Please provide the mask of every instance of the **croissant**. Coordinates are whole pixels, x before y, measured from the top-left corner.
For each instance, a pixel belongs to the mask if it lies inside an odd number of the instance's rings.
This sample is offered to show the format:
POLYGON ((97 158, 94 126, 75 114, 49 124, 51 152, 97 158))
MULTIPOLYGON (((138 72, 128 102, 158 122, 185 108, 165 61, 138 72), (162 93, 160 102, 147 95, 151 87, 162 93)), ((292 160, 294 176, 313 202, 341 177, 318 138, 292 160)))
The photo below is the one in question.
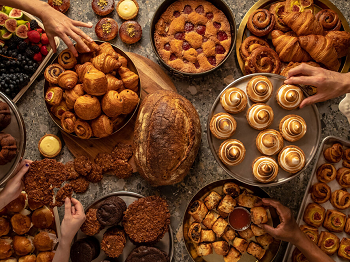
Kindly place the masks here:
POLYGON ((121 67, 121 63, 117 60, 108 54, 103 53, 91 59, 91 61, 95 68, 103 72, 104 73, 109 73, 121 67))
POLYGON ((331 39, 320 35, 309 35, 307 36, 300 36, 299 41, 302 48, 306 50, 315 61, 323 64, 329 69, 334 71, 338 71, 340 64, 339 60, 337 58, 337 53, 334 47, 331 39))
POLYGON ((61 88, 66 89, 71 89, 75 87, 79 79, 78 80, 78 76, 76 72, 69 70, 67 70, 61 74, 58 78, 58 84, 61 88))
POLYGON ((83 82, 85 75, 90 69, 94 68, 94 67, 91 62, 86 62, 88 63, 85 63, 81 65, 80 64, 76 65, 75 69, 77 74, 78 74, 79 80, 81 82, 83 82))
POLYGON ((100 71, 95 68, 92 68, 85 74, 83 82, 83 88, 85 92, 91 95, 99 96, 103 95, 107 92, 107 88, 108 84, 106 76, 103 72, 100 71))
POLYGON ((304 50, 301 48, 297 37, 286 35, 281 31, 277 30, 274 30, 271 35, 272 35, 272 42, 275 47, 276 51, 283 62, 303 62, 310 61, 311 59, 310 55, 304 50))
POLYGON ((291 28, 298 36, 307 35, 323 35, 323 28, 322 26, 311 12, 301 12, 303 13, 295 12, 290 12, 292 13, 287 13, 283 16, 283 20, 285 24, 291 28))
POLYGON ((345 31, 331 31, 327 33, 326 37, 332 39, 333 43, 333 45, 337 53, 338 57, 339 58, 343 57, 349 54, 350 52, 350 33, 345 31))
POLYGON ((118 71, 119 74, 124 84, 124 87, 133 91, 136 92, 138 91, 138 84, 139 76, 130 70, 126 67, 120 67, 118 71))
POLYGON ((119 54, 119 58, 118 59, 119 61, 122 65, 122 67, 127 67, 128 61, 125 57, 119 54))
POLYGON ((69 109, 73 109, 74 107, 75 102, 77 99, 79 97, 83 95, 84 95, 83 85, 81 84, 79 84, 74 87, 74 88, 70 90, 66 90, 63 95, 64 98, 66 102, 67 106, 69 109))
MULTIPOLYGON (((90 50, 90 52, 94 52, 98 53, 100 50, 100 46, 95 42, 94 41, 90 42, 89 42, 83 38, 81 38, 84 43, 84 44, 88 46, 90 50)), ((77 43, 75 46, 76 49, 78 53, 88 53, 82 46, 77 43)))
POLYGON ((82 139, 89 139, 92 135, 93 133, 91 128, 89 124, 85 121, 78 119, 75 123, 74 127, 74 131, 77 136, 82 139))
POLYGON ((272 4, 269 10, 275 17, 276 22, 275 24, 275 28, 276 30, 280 30, 284 32, 290 31, 290 28, 283 22, 282 15, 284 13, 285 9, 286 2, 278 2, 273 4, 272 4))
POLYGON ((120 80, 112 75, 111 74, 107 74, 106 76, 108 84, 107 89, 109 91, 113 90, 118 92, 118 93, 124 90, 124 85, 122 80, 120 80))
POLYGON ((104 43, 100 45, 100 49, 99 54, 100 54, 104 53, 111 56, 115 59, 118 59, 119 55, 118 54, 114 49, 110 43, 106 42, 104 42, 104 43))

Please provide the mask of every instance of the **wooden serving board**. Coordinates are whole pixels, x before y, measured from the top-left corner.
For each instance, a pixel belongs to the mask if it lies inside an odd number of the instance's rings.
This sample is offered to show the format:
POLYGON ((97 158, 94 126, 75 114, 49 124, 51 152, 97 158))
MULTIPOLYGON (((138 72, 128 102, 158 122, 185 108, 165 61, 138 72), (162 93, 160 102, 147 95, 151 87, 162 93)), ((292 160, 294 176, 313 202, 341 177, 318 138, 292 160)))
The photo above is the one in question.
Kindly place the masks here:
MULTIPOLYGON (((76 157, 82 155, 84 155, 93 160, 99 152, 111 152, 114 148, 115 144, 119 142, 129 144, 133 144, 133 133, 137 114, 135 114, 128 124, 120 131, 115 134, 105 138, 99 139, 93 139, 85 140, 74 137, 62 132, 62 136, 65 143, 70 152, 76 157)), ((169 76, 162 70, 160 66, 149 59, 140 55, 128 52, 127 54, 134 63, 139 73, 141 82, 141 101, 149 94, 153 93, 159 90, 168 90, 177 92, 176 88, 169 76)), ((137 171, 133 157, 129 162, 132 166, 135 172, 137 171)))

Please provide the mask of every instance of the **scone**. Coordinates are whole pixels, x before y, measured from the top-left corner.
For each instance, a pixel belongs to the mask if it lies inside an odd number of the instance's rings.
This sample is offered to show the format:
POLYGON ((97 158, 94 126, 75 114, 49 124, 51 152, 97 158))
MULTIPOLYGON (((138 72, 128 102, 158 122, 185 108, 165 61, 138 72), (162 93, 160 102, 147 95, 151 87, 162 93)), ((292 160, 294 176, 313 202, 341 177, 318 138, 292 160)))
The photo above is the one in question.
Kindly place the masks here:
POLYGON ((230 115, 226 113, 219 113, 215 115, 211 118, 210 125, 210 130, 211 132, 216 138, 221 139, 227 139, 231 137, 235 132, 236 130, 237 124, 234 118, 230 115))

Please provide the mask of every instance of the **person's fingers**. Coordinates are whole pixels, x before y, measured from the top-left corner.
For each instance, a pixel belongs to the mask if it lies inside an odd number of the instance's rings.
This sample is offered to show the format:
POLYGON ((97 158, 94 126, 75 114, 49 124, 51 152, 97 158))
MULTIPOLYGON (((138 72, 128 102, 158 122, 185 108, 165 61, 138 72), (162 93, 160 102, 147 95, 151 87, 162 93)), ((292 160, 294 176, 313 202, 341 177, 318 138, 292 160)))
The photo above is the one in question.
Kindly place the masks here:
POLYGON ((76 215, 79 215, 84 214, 84 210, 82 204, 77 200, 73 198, 71 198, 71 200, 74 205, 76 211, 76 215))
POLYGON ((256 202, 254 206, 259 207, 259 206, 263 206, 265 204, 261 201, 263 200, 258 200, 260 201, 256 202))
POLYGON ((54 37, 55 36, 52 36, 48 34, 47 34, 49 42, 50 45, 54 53, 56 53, 57 49, 56 44, 54 37))
POLYGON ((302 63, 302 64, 296 67, 289 70, 287 79, 293 76, 301 75, 305 75, 310 76, 314 74, 315 74, 315 70, 316 68, 312 66, 308 65, 304 63, 302 63))
POLYGON ((292 76, 292 77, 284 81, 285 84, 303 85, 308 85, 317 86, 320 82, 318 78, 319 77, 309 76, 292 76))
POLYGON ((90 22, 87 23, 75 20, 72 20, 72 24, 75 26, 79 27, 83 27, 92 28, 93 24, 90 22))
POLYGON ((85 44, 80 36, 72 30, 72 31, 69 32, 69 33, 71 37, 71 38, 75 40, 79 46, 84 48, 86 52, 90 52, 90 51, 89 47, 85 44))
POLYGON ((72 207, 71 202, 69 198, 67 197, 66 196, 65 203, 65 217, 67 218, 71 218, 72 216, 72 211, 71 213, 72 207))
POLYGON ((323 98, 323 96, 321 95, 316 94, 316 95, 308 97, 309 98, 304 99, 300 105, 300 108, 303 108, 309 105, 316 104, 314 103, 322 102, 323 98))
POLYGON ((274 237, 275 237, 276 233, 276 229, 271 226, 267 224, 260 224, 260 227, 267 233, 274 237))
POLYGON ((75 215, 76 214, 76 210, 74 206, 73 205, 71 209, 72 215, 75 215))
POLYGON ((15 181, 21 181, 23 177, 27 172, 29 169, 30 165, 29 163, 25 163, 22 167, 17 173, 14 178, 15 181))
POLYGON ((65 33, 64 35, 60 36, 61 38, 65 43, 69 49, 71 52, 72 50, 73 55, 77 57, 78 55, 78 53, 75 48, 72 41, 69 38, 65 33))
POLYGON ((71 30, 72 30, 78 35, 85 39, 86 41, 91 42, 93 41, 93 39, 87 35, 87 34, 77 27, 72 27, 71 30))

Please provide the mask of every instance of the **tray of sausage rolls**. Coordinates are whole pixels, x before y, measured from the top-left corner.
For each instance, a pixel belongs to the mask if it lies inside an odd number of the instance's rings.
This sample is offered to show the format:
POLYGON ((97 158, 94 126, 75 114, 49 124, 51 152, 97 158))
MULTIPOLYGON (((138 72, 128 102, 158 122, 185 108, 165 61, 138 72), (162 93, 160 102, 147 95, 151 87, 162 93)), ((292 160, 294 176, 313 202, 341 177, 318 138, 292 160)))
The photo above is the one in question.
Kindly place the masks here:
MULTIPOLYGON (((350 187, 350 141, 345 140, 332 136, 328 136, 323 141, 318 152, 315 165, 301 205, 297 220, 302 231, 310 237, 319 247, 324 252, 328 255, 335 261, 350 261, 350 193, 348 192, 350 187)), ((300 261, 304 261, 303 256, 297 248, 289 243, 283 262, 300 261)))

